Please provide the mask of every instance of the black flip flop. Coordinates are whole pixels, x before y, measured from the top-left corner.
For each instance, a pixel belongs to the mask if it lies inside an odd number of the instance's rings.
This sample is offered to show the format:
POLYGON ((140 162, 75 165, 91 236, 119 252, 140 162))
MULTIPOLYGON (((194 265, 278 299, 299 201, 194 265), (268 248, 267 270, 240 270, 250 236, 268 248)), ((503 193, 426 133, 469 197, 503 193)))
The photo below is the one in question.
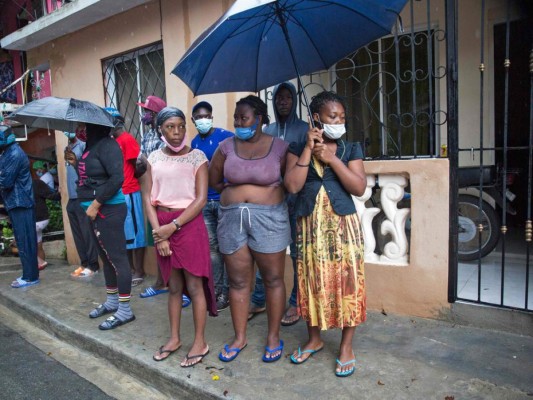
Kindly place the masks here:
POLYGON ((167 350, 162 348, 165 346, 161 346, 159 349, 159 353, 160 355, 167 354, 169 354, 163 358, 161 358, 157 359, 154 354, 153 359, 154 361, 159 362, 166 360, 171 355, 178 350, 181 346, 177 348, 174 350, 167 350))
POLYGON ((193 366, 198 364, 198 363, 202 362, 203 358, 208 355, 209 351, 209 347, 208 349, 204 354, 198 355, 192 355, 192 356, 188 354, 186 357, 187 362, 189 359, 199 358, 199 360, 189 365, 182 365, 180 364, 181 367, 186 368, 193 367, 193 366))

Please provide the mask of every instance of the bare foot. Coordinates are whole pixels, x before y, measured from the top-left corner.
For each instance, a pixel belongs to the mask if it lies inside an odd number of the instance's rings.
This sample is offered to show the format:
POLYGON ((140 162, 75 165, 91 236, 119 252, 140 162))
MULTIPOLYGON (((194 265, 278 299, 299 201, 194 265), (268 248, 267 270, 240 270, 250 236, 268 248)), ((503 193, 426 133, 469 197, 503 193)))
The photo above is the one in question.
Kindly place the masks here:
POLYGON ((295 360, 297 364, 303 363, 316 352, 322 350, 324 345, 322 341, 318 342, 307 342, 304 346, 299 348, 300 352, 297 350, 294 351, 292 355, 291 360, 295 360))
POLYGON ((201 362, 205 356, 209 353, 209 346, 205 345, 205 346, 202 350, 199 346, 193 345, 189 352, 185 358, 181 363, 181 367, 191 367, 201 362))

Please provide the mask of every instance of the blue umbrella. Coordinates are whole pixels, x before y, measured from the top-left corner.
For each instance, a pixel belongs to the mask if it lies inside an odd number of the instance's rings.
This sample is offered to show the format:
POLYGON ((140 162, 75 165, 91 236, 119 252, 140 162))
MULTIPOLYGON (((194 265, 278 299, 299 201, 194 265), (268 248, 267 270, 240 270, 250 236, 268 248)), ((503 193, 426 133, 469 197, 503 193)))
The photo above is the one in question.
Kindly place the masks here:
POLYGON ((188 85, 195 95, 213 93, 244 91, 256 92, 287 80, 298 78, 301 85, 301 75, 327 69, 359 48, 380 37, 389 34, 407 0, 237 0, 231 8, 196 40, 172 71, 188 85))
POLYGON ((114 127, 113 118, 110 114, 100 107, 93 103, 86 101, 69 98, 62 98, 50 96, 28 103, 9 115, 8 118, 26 125, 38 128, 55 129, 70 132, 74 132, 78 122, 89 123, 110 127, 114 127))

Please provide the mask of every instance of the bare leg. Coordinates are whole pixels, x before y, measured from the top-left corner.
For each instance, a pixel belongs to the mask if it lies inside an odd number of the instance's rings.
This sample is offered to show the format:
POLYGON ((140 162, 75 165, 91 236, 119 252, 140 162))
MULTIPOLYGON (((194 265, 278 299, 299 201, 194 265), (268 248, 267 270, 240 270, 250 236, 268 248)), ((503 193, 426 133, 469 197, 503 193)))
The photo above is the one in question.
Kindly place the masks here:
POLYGON ((145 278, 144 263, 144 248, 137 248, 135 249, 131 249, 127 251, 128 255, 128 259, 130 264, 130 266, 133 272, 133 279, 138 278, 145 278))
MULTIPOLYGON (((303 346, 299 347, 302 352, 306 350, 318 350, 320 349, 325 345, 321 339, 320 333, 320 329, 316 326, 310 326, 308 322, 307 327, 309 338, 308 342, 303 346)), ((298 350, 293 351, 293 357, 299 362, 305 361, 312 354, 308 353, 304 353, 300 356, 298 356, 298 350)))
POLYGON ((157 277, 156 281, 153 286, 154 289, 157 290, 166 288, 165 284, 164 283, 159 265, 158 263, 157 266, 157 277))
MULTIPOLYGON (((355 358, 353 350, 353 338, 355 331, 356 327, 345 327, 342 331, 342 335, 338 359, 341 363, 345 363, 355 358)), ((336 371, 339 372, 344 372, 350 370, 354 365, 354 363, 351 363, 343 367, 337 364, 336 371)))
MULTIPOLYGON (((254 252, 252 250, 252 254, 257 263, 262 276, 266 291, 266 304, 268 320, 268 325, 267 346, 271 349, 277 348, 280 344, 280 340, 279 336, 281 320, 284 312, 286 295, 285 290, 284 277, 285 255, 285 250, 275 253, 269 254, 254 252)), ((270 354, 266 353, 265 358, 274 358, 280 354, 280 350, 270 354)))
POLYGON ((45 254, 42 242, 38 242, 37 245, 38 250, 38 254, 39 264, 43 264, 45 261, 45 254))
MULTIPOLYGON (((224 256, 229 280, 229 293, 230 307, 233 325, 235 333, 235 338, 228 348, 242 348, 247 344, 246 335, 248 311, 250 299, 250 291, 252 280, 254 274, 253 261, 249 248, 245 245, 233 254, 224 256)), ((222 350, 222 355, 227 358, 233 356, 235 352, 226 353, 226 351, 222 350)))
MULTIPOLYGON (((183 273, 185 277, 185 283, 192 301, 193 315, 195 330, 195 336, 193 344, 188 353, 188 357, 196 355, 204 355, 209 349, 205 339, 205 329, 207 313, 207 303, 205 297, 203 282, 203 278, 191 274, 184 270, 183 273)), ((181 366, 188 366, 193 365, 201 361, 202 357, 195 357, 182 360, 181 366)))
MULTIPOLYGON (((163 347, 163 349, 170 350, 175 350, 181 346, 180 335, 179 336, 180 328, 180 323, 182 307, 182 297, 184 285, 184 277, 182 272, 172 268, 169 283, 168 311, 170 330, 170 337, 167 342, 163 347)), ((162 357, 158 350, 154 355, 157 358, 164 358, 164 354, 162 357)))

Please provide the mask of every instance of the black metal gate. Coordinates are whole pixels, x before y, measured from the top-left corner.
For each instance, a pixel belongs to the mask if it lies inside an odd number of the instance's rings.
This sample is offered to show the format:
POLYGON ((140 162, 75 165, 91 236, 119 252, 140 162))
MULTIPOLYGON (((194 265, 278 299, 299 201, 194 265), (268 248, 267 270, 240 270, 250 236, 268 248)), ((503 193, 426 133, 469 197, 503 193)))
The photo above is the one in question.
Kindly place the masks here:
MULTIPOLYGON (((532 2, 517 0, 476 0, 460 2, 456 0, 410 0, 401 13, 402 17, 392 35, 377 40, 344 59, 331 69, 305 77, 304 84, 308 97, 324 89, 334 90, 346 99, 349 131, 347 139, 364 143, 366 160, 448 157, 450 164, 450 207, 449 302, 458 300, 521 310, 532 310, 531 293, 532 188, 533 150, 532 110, 533 38, 532 2)), ((270 91, 263 92, 265 100, 272 100, 270 91)), ((305 107, 301 107, 301 116, 306 120, 305 107)))
POLYGON ((504 0, 495 3, 481 0, 473 2, 447 2, 448 67, 453 73, 448 75, 448 137, 451 185, 451 203, 450 278, 449 301, 457 300, 519 310, 533 310, 531 282, 532 198, 533 150, 533 23, 531 2, 504 0), (478 33, 473 41, 472 32, 478 33))

